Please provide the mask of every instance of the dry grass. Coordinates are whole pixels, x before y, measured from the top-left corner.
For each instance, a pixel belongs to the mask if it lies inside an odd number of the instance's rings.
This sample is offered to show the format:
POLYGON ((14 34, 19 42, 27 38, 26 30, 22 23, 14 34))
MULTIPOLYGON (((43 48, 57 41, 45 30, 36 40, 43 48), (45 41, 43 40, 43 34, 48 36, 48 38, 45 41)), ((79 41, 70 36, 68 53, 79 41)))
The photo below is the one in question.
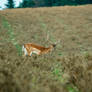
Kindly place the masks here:
POLYGON ((58 7, 46 8, 33 8, 19 9, 15 9, 0 11, 0 92, 72 92, 67 89, 67 86, 72 85, 73 88, 77 87, 76 91, 77 90, 79 89, 80 90, 75 92, 92 92, 92 39, 92 5, 86 5, 84 6, 75 6, 77 7, 71 6, 58 7), (3 27, 3 17, 5 17, 10 25, 12 27, 15 39, 19 45, 21 45, 28 42, 32 42, 48 47, 51 43, 55 43, 56 41, 61 40, 54 51, 52 53, 48 53, 47 55, 38 56, 34 55, 31 57, 26 57, 18 56, 18 52, 17 52, 16 48, 9 38, 9 34, 7 34, 8 29, 3 27))

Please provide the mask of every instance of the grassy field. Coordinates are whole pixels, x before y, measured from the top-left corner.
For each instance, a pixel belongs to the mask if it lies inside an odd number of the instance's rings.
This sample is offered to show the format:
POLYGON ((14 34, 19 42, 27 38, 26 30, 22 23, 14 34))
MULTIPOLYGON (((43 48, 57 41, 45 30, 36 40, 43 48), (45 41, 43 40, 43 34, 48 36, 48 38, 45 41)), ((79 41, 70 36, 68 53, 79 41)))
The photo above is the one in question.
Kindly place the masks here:
POLYGON ((46 8, 36 8, 14 9, 9 9, 1 11, 0 12, 0 92, 92 92, 92 5, 85 5, 83 6, 70 6, 46 8), (26 43, 30 42, 34 43, 47 47, 51 44, 56 42, 58 41, 60 40, 56 47, 53 51, 49 53, 44 55, 38 56, 34 54, 30 58, 29 56, 23 57, 21 52, 21 48, 24 43, 26 43))

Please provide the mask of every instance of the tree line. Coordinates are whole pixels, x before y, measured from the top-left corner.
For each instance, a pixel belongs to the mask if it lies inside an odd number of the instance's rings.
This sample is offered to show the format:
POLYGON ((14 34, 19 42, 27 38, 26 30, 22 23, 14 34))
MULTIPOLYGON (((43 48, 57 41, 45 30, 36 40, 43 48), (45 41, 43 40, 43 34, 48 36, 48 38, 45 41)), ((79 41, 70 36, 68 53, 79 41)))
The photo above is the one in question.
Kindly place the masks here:
POLYGON ((6 0, 8 1, 6 5, 7 8, 21 8, 34 7, 47 7, 58 6, 71 5, 79 5, 88 4, 92 4, 92 0, 24 0, 20 3, 18 7, 15 7, 15 1, 13 0, 6 0))

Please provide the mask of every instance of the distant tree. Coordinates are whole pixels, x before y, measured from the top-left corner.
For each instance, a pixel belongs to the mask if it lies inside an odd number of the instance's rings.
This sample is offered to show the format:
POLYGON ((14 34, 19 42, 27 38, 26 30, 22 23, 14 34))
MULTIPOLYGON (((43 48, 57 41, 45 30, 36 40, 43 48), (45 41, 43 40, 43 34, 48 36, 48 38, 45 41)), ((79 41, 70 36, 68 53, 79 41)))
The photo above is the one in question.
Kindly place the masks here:
POLYGON ((92 0, 89 0, 89 3, 92 4, 92 0))
POLYGON ((46 6, 45 3, 46 0, 33 0, 34 4, 34 7, 41 7, 46 6))
POLYGON ((4 5, 8 8, 15 8, 15 5, 14 0, 7 0, 7 4, 4 5))
POLYGON ((29 0, 28 3, 28 7, 33 7, 37 4, 35 4, 35 0, 29 0))
POLYGON ((41 7, 48 6, 46 7, 58 6, 71 5, 77 5, 90 4, 92 3, 92 0, 23 0, 22 4, 21 2, 18 8, 22 8, 31 7, 41 7))
POLYGON ((22 4, 21 2, 22 5, 20 5, 24 8, 28 7, 28 0, 23 0, 22 4))
POLYGON ((23 8, 30 7, 34 7, 35 5, 35 4, 34 0, 23 0, 18 7, 19 8, 23 8))

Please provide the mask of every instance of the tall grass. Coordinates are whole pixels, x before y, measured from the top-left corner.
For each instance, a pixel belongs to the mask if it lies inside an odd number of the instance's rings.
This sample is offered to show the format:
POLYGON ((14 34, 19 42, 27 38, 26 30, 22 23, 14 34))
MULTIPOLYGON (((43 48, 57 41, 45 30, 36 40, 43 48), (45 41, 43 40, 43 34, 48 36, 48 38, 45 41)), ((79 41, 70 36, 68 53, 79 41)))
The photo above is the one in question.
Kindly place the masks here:
MULTIPOLYGON (((56 80, 61 82, 61 83, 65 84, 65 81, 68 80, 63 77, 64 72, 62 71, 62 67, 60 63, 58 63, 56 64, 52 67, 52 72, 53 76, 56 80)), ((67 83, 66 88, 68 91, 69 92, 79 92, 79 89, 75 86, 72 84, 68 84, 67 83)))
POLYGON ((47 36, 46 40, 49 40, 53 42, 56 42, 56 40, 54 36, 52 34, 52 30, 49 30, 47 25, 45 24, 47 23, 44 23, 42 16, 39 18, 40 23, 39 21, 40 24, 47 36))
MULTIPOLYGON (((19 45, 17 40, 16 39, 14 32, 14 30, 13 30, 11 25, 9 23, 5 18, 6 17, 2 17, 2 23, 3 27, 8 31, 6 32, 9 38, 8 37, 7 41, 12 43, 16 48, 19 56, 23 55, 22 54, 22 49, 20 45, 19 45)), ((6 40, 6 38, 3 39, 6 40)))

